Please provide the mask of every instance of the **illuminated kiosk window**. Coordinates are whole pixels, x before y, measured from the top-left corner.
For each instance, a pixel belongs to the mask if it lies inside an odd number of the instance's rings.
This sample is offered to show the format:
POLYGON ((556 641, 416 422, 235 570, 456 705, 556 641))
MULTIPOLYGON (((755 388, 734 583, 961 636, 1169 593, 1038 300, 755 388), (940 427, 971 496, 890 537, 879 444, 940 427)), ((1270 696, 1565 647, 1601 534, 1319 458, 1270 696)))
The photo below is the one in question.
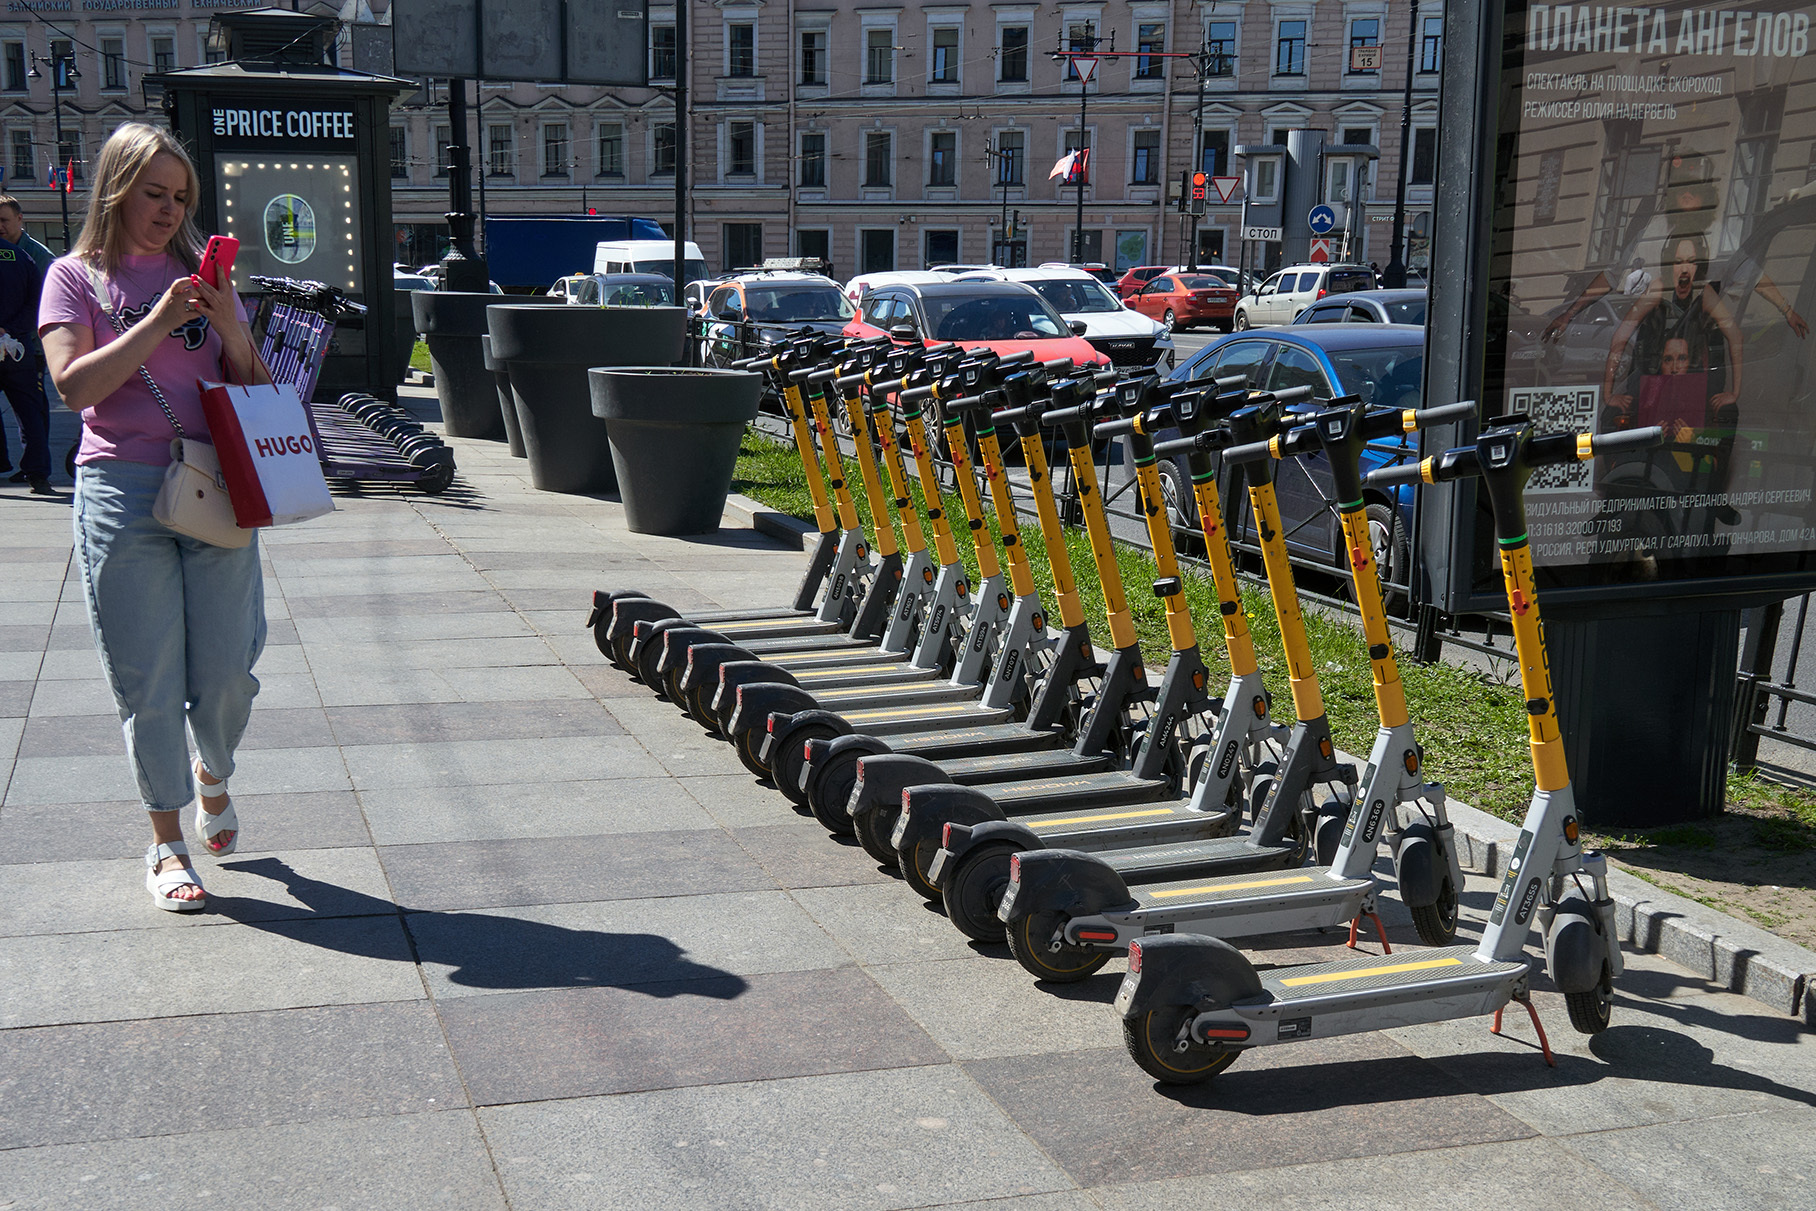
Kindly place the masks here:
POLYGON ((218 161, 223 232, 241 240, 234 270, 242 291, 251 291, 251 275, 320 281, 353 293, 363 292, 359 212, 352 200, 354 156, 317 156, 306 162, 269 162, 224 157, 218 161))

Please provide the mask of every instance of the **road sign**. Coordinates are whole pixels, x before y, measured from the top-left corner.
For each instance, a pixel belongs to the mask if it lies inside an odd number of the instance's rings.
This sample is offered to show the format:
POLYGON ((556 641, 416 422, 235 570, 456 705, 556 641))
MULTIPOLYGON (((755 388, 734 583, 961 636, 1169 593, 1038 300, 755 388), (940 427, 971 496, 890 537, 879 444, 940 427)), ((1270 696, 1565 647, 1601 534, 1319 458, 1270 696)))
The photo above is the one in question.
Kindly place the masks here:
POLYGON ((1333 240, 1326 238, 1316 238, 1310 241, 1310 247, 1309 262, 1314 263, 1329 263, 1333 257, 1333 240))
POLYGON ((1378 44, 1370 46, 1352 46, 1351 51, 1350 71, 1358 73, 1379 71, 1381 65, 1381 48, 1378 44))
POLYGON ((1278 227, 1251 226, 1243 228, 1242 239, 1251 241, 1276 242, 1282 240, 1282 230, 1278 227))
POLYGON ((1235 176, 1219 176, 1210 178, 1210 184, 1214 189, 1221 203, 1229 203, 1236 189, 1241 185, 1242 178, 1235 176))
POLYGON ((1321 204, 1312 208, 1308 216, 1308 225, 1314 234, 1323 235, 1331 231, 1337 225, 1337 215, 1334 209, 1329 205, 1321 204))
POLYGON ((1088 84, 1091 80, 1098 61, 1095 57, 1074 57, 1072 62, 1077 74, 1081 81, 1088 84))

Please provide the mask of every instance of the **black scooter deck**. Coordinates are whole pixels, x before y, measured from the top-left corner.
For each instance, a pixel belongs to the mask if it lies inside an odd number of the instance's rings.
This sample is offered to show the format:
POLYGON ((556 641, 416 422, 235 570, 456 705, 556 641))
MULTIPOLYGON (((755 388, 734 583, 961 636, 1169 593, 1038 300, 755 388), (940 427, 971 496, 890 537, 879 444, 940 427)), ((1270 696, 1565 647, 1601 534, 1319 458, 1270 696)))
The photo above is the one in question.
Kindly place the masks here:
POLYGON ((942 758, 939 765, 953 783, 965 785, 982 785, 1000 782, 1055 778, 1104 771, 1117 761, 1113 754, 1080 755, 1070 749, 1051 749, 1043 751, 1016 751, 969 757, 942 758))
POLYGON ((1231 902, 1259 897, 1289 897, 1300 891, 1315 897, 1368 890, 1373 881, 1332 879, 1327 868, 1284 869, 1298 851, 1296 847, 1250 845, 1232 837, 1178 845, 1144 847, 1138 850, 1109 852, 1098 855, 1131 885, 1139 907, 1145 909, 1231 902), (1248 855, 1232 859, 1232 843, 1248 855), (1229 870, 1231 863, 1240 860, 1246 862, 1241 870, 1229 870))
POLYGON ((751 619, 732 622, 712 622, 704 620, 695 620, 735 642, 757 639, 833 636, 848 638, 841 630, 839 623, 822 621, 814 613, 764 619, 751 619))
POLYGON ((1171 796, 1173 785, 1165 780, 1141 778, 1128 771, 1110 770, 993 784, 988 792, 999 808, 1009 815, 1036 810, 1058 811, 1149 802, 1171 796))
POLYGON ((930 702, 853 707, 839 712, 855 731, 883 735, 951 728, 958 725, 967 728, 993 725, 1015 726, 1012 708, 986 708, 973 700, 930 702))
POLYGON ((1024 722, 941 729, 903 735, 889 740, 890 751, 932 758, 974 758, 997 754, 1023 754, 1061 748, 1069 738, 1058 729, 1032 730, 1024 722))
POLYGON ((843 666, 835 664, 821 667, 807 666, 786 666, 799 685, 819 697, 819 686, 842 689, 861 687, 872 688, 926 683, 940 678, 943 672, 936 668, 923 668, 904 661, 898 662, 843 666))

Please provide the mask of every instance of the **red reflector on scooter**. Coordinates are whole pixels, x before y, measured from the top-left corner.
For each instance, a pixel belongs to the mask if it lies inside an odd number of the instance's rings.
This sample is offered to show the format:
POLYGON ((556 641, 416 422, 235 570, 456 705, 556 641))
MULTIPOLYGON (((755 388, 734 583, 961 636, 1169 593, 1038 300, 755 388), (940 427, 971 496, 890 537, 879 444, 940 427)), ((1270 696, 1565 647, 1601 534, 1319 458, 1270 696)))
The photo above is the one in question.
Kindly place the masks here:
POLYGON ((812 741, 803 741, 803 760, 811 760, 811 751, 812 741))
POLYGON ((1127 969, 1132 974, 1139 974, 1141 970, 1142 956, 1142 944, 1138 941, 1131 943, 1128 954, 1127 969))
POLYGON ((1237 1041, 1247 1040, 1250 1036, 1250 1031, 1247 1027, 1219 1028, 1207 1028, 1202 1032, 1206 1039, 1237 1041))
POLYGON ((1114 943, 1118 936, 1114 930, 1079 930, 1077 935, 1080 941, 1091 942, 1114 943))
POLYGON ((1019 855, 1012 855, 1010 865, 1009 879, 1011 883, 1019 883, 1020 873, 1020 860, 1019 855))
POLYGON ((909 809, 909 798, 912 788, 904 788, 902 792, 901 799, 902 807, 905 812, 909 809))
POLYGON ((941 847, 949 850, 951 847, 951 836, 952 822, 946 822, 942 824, 941 837, 941 847))
POLYGON ((774 714, 771 714, 766 721, 766 732, 772 735, 775 733, 776 723, 776 718, 774 714))

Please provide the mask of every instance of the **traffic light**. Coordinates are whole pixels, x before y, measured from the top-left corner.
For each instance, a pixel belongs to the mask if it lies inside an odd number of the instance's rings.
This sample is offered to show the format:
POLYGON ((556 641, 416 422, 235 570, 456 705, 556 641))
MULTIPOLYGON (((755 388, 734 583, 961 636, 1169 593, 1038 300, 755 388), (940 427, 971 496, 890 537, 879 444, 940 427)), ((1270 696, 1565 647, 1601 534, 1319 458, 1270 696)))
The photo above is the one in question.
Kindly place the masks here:
POLYGON ((1205 213, 1208 199, 1209 175, 1200 171, 1191 174, 1189 196, 1192 214, 1200 215, 1205 213))

